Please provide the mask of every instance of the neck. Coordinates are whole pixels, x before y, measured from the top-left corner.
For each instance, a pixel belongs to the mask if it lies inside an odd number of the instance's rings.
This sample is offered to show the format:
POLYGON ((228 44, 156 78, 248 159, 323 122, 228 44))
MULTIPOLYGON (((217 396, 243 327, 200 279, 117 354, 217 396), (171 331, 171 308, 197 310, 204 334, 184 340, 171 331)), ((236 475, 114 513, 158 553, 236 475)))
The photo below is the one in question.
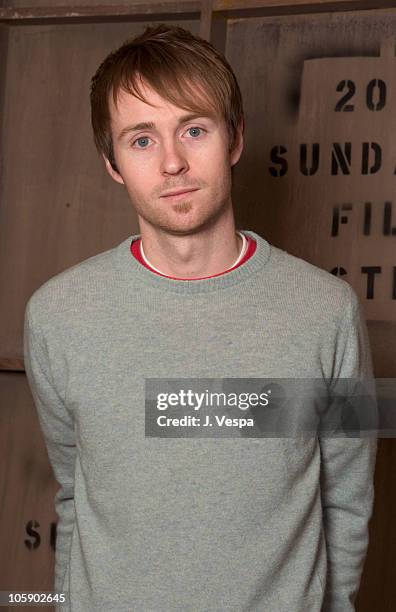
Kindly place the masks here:
POLYGON ((168 276, 184 278, 196 278, 210 276, 224 272, 234 266, 237 262, 241 253, 243 242, 241 235, 237 233, 234 224, 226 230, 223 227, 221 231, 206 230, 195 234, 183 235, 176 235, 163 232, 158 233, 157 227, 155 233, 149 232, 144 232, 141 227, 141 252, 143 257, 150 266, 160 273, 168 276))

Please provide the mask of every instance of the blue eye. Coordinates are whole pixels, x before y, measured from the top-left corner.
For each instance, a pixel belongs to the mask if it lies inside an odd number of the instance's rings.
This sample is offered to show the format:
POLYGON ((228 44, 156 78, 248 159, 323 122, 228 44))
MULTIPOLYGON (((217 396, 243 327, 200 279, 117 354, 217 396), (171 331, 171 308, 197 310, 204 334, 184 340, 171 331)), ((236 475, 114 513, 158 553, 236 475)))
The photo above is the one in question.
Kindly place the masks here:
MULTIPOLYGON (((144 140, 142 141, 146 140, 147 142, 148 138, 146 137, 142 137, 138 138, 136 141, 135 140, 133 144, 136 144, 134 143, 144 140)), ((140 147, 140 146, 137 148, 147 148, 145 147, 140 147)))
POLYGON ((192 127, 191 129, 190 127, 188 131, 195 130, 202 130, 202 128, 198 127, 192 127))

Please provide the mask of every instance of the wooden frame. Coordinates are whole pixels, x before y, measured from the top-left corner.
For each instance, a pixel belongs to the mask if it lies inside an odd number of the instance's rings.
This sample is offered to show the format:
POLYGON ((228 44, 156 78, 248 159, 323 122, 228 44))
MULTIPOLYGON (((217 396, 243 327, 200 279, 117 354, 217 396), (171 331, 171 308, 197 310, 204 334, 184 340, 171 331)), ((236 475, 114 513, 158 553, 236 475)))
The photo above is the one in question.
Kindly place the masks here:
POLYGON ((127 4, 89 5, 78 3, 71 6, 56 6, 20 7, 4 6, 5 0, 0 3, 0 21, 9 24, 47 22, 51 20, 70 22, 119 18, 123 19, 132 18, 151 18, 161 16, 190 18, 195 15, 200 14, 201 22, 207 22, 209 14, 216 13, 226 18, 249 17, 255 17, 265 15, 278 15, 312 12, 327 12, 376 9, 396 7, 396 0, 208 0, 165 0, 148 2, 144 0, 134 0, 127 4))

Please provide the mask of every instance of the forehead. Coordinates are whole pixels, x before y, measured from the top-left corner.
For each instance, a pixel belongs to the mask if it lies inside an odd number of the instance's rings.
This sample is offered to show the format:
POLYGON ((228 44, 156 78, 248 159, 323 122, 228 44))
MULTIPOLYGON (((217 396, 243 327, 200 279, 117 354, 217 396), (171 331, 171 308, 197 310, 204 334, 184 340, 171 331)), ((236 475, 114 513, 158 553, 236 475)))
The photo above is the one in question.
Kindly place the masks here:
POLYGON ((176 119, 189 113, 195 112, 201 116, 207 116, 213 120, 221 121, 221 117, 208 99, 203 97, 202 93, 197 88, 197 99, 198 103, 202 100, 202 109, 198 111, 187 110, 174 104, 170 101, 164 98, 152 88, 149 84, 139 81, 139 90, 147 102, 141 100, 133 94, 122 89, 119 90, 117 96, 117 104, 114 105, 113 94, 109 95, 109 106, 111 121, 114 126, 122 126, 127 122, 154 121, 161 118, 170 119, 176 119))

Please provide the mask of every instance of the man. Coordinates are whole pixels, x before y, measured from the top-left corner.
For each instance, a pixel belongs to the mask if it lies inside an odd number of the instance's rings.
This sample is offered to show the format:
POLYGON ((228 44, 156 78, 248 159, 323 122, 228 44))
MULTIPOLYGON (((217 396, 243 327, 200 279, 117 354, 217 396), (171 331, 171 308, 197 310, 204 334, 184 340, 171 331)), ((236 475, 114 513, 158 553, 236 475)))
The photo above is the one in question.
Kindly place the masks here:
POLYGON ((50 279, 30 297, 25 314, 25 365, 59 490, 55 499, 58 519, 54 589, 70 593, 69 610, 161 612, 179 611, 352 612, 368 544, 368 523, 372 510, 376 438, 197 436, 162 437, 146 435, 145 388, 148 379, 323 378, 331 381, 351 377, 371 381, 372 367, 366 328, 357 296, 346 282, 279 249, 251 230, 236 231, 231 200, 232 171, 243 150, 243 111, 239 88, 229 64, 210 44, 177 27, 161 25, 128 42, 104 60, 92 81, 91 97, 94 138, 110 176, 125 187, 137 214, 140 233, 50 279))

